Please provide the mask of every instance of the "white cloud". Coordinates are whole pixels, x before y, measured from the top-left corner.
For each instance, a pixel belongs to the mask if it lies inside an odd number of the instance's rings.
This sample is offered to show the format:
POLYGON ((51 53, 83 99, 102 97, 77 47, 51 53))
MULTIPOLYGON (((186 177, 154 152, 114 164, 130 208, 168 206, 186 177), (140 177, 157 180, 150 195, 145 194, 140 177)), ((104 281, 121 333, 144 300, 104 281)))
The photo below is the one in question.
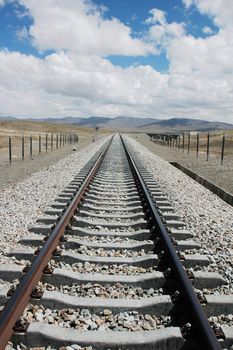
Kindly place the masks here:
POLYGON ((182 21, 182 23, 173 22, 169 24, 166 19, 166 14, 165 12, 155 8, 148 13, 150 13, 150 17, 146 20, 146 23, 151 25, 149 29, 148 36, 149 40, 155 44, 157 48, 158 49, 162 47, 162 48, 167 49, 167 48, 169 44, 174 38, 181 37, 185 35, 185 25, 182 21))
POLYGON ((131 28, 127 26, 115 18, 107 19, 104 16, 103 8, 98 7, 90 1, 80 0, 72 1, 74 0, 20 0, 21 5, 24 5, 29 11, 33 19, 33 23, 30 27, 30 34, 33 39, 33 44, 41 51, 52 49, 57 51, 64 50, 73 51, 82 54, 95 54, 103 56, 112 55, 132 55, 130 56, 145 55, 155 51, 152 45, 132 36, 131 28))
POLYGON ((196 5, 200 11, 201 12, 210 16, 212 16, 216 25, 222 28, 233 28, 233 20, 232 22, 233 14, 233 2, 230 0, 217 0, 213 1, 207 0, 196 0, 196 5))
POLYGON ((149 10, 150 17, 144 21, 149 24, 166 24, 166 21, 165 12, 156 8, 149 10))
POLYGON ((149 30, 149 36, 152 41, 157 45, 161 45, 165 46, 166 49, 171 40, 178 37, 182 37, 185 33, 184 25, 185 24, 181 23, 172 22, 172 23, 164 25, 156 25, 152 26, 149 30))
POLYGON ((196 6, 196 7, 200 13, 207 15, 213 18, 216 25, 220 27, 233 27, 233 20, 232 22, 233 14, 233 1, 231 0, 182 0, 186 7, 190 7, 191 5, 196 6))
POLYGON ((136 106, 151 102, 151 87, 155 81, 157 86, 154 90, 153 94, 160 91, 167 77, 161 75, 153 70, 150 66, 142 67, 132 67, 125 69, 113 66, 109 61, 95 56, 80 56, 72 54, 66 54, 63 52, 47 56, 44 60, 29 56, 23 55, 19 53, 1 52, 0 59, 1 64, 0 71, 2 88, 11 91, 21 92, 34 91, 36 95, 41 93, 54 97, 56 94, 59 101, 61 95, 64 98, 84 99, 95 104, 98 100, 100 104, 131 105, 136 106))
MULTIPOLYGON (((182 116, 232 122, 233 104, 233 68, 232 64, 233 50, 233 30, 225 10, 217 0, 218 7, 210 8, 211 2, 206 0, 196 0, 192 2, 199 11, 208 15, 220 26, 219 32, 205 38, 198 38, 185 34, 184 23, 168 23, 164 12, 152 9, 147 21, 150 43, 133 38, 129 27, 115 19, 106 20, 103 10, 86 1, 56 0, 19 0, 26 5, 33 18, 33 25, 29 28, 35 44, 41 51, 52 47, 56 52, 41 58, 22 54, 18 52, 0 51, 0 115, 33 116, 63 116, 72 115, 85 116, 94 115, 117 116, 117 115, 155 117, 165 118, 182 116), (148 66, 133 66, 126 68, 116 66, 103 56, 109 53, 128 54, 133 55, 137 52, 144 54, 156 46, 165 50, 170 64, 169 72, 163 74, 148 66)), ((27 36, 25 30, 21 36, 27 36)), ((192 3, 186 0, 187 6, 192 3)), ((205 28, 206 33, 210 30, 205 28)))
POLYGON ((184 4, 186 8, 188 8, 193 5, 193 4, 195 0, 182 0, 182 1, 184 4))
MULTIPOLYGON (((0 115, 35 116, 59 116, 76 115, 80 116, 97 115, 117 116, 117 115, 158 117, 162 118, 186 116, 197 118, 206 117, 206 119, 231 121, 233 104, 232 93, 233 82, 218 78, 217 76, 210 80, 198 73, 194 74, 184 71, 173 70, 168 74, 161 74, 149 66, 141 66, 125 68, 117 67, 112 64, 106 59, 91 55, 78 55, 74 53, 67 53, 63 52, 51 54, 42 59, 15 52, 0 51, 0 104, 1 108, 0 115)), ((181 64, 191 57, 187 56, 183 61, 177 57, 181 64)), ((195 43, 190 46, 192 49, 190 56, 195 50, 195 43)))
POLYGON ((210 27, 206 26, 202 29, 202 30, 204 34, 209 35, 210 35, 214 32, 213 31, 210 27))

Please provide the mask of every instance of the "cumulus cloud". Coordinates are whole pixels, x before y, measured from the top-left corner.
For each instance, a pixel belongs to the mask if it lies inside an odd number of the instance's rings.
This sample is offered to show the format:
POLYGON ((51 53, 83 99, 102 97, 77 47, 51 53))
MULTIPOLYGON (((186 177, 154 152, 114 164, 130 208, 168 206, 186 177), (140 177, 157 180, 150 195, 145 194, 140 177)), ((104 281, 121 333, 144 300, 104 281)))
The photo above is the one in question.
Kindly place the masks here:
POLYGON ((168 118, 176 116, 205 117, 216 121, 221 117, 220 110, 224 108, 224 120, 231 122, 232 96, 232 91, 226 80, 216 79, 210 82, 199 74, 191 78, 190 73, 174 71, 169 74, 161 74, 150 66, 141 66, 124 68, 114 66, 109 60, 97 56, 63 52, 51 54, 42 59, 31 56, 24 55, 18 52, 0 51, 0 102, 2 115, 35 116, 59 116, 76 115, 80 116, 99 115, 115 116, 120 115, 168 118))
POLYGON ((207 15, 213 18, 216 25, 220 27, 233 27, 233 20, 232 22, 233 14, 233 2, 230 0, 182 0, 186 7, 190 7, 191 5, 196 6, 196 7, 200 13, 207 15))
MULTIPOLYGON (((216 0, 212 9, 210 0, 185 0, 187 8, 192 4, 198 11, 211 17, 219 29, 218 33, 210 33, 208 28, 203 29, 209 35, 205 38, 196 38, 185 33, 184 23, 168 23, 165 12, 157 9, 152 9, 146 22, 148 26, 148 34, 147 41, 133 38, 131 29, 116 19, 106 19, 105 9, 94 6, 91 1, 51 0, 18 0, 27 8, 34 22, 29 29, 35 46, 40 50, 54 49, 54 53, 39 58, 32 55, 25 55, 19 52, 0 51, 0 115, 33 116, 65 116, 72 115, 85 116, 94 115, 115 116, 120 115, 165 118, 182 116, 232 122, 233 100, 233 68, 232 64, 233 50, 232 29, 226 9, 216 0), (111 53, 136 55, 151 52, 157 48, 165 49, 169 64, 169 72, 163 74, 148 66, 141 65, 124 68, 112 64, 105 56, 111 53)), ((19 37, 26 37, 26 29, 18 33, 19 37)))
MULTIPOLYGON (((205 79, 217 79, 226 81, 230 84, 232 83, 233 71, 232 65, 233 45, 232 35, 233 33, 233 25, 232 21, 229 21, 229 12, 233 17, 233 2, 226 0, 217 1, 205 0, 193 0, 194 4, 200 12, 213 16, 215 23, 221 23, 221 29, 216 33, 206 38, 195 38, 190 35, 183 37, 173 41, 168 49, 168 55, 171 64, 170 69, 171 72, 183 72, 196 75, 200 73, 205 79)), ((209 27, 205 27, 203 32, 210 34, 213 32, 209 27)))
POLYGON ((165 12, 156 8, 149 10, 150 17, 146 19, 146 21, 145 22, 149 24, 160 24, 165 25, 166 23, 166 21, 165 12))
POLYGON ((20 0, 20 4, 26 7, 33 18, 33 23, 30 27, 30 34, 33 39, 33 43, 39 50, 43 51, 52 49, 57 51, 64 50, 73 51, 82 54, 95 54, 103 56, 112 55, 129 55, 133 56, 142 55, 146 55, 155 51, 154 46, 138 38, 134 38, 130 27, 124 24, 115 18, 109 19, 105 18, 103 8, 97 6, 90 1, 80 0, 72 1, 74 0, 20 0))
POLYGON ((186 8, 189 8, 192 4, 193 6, 193 4, 195 0, 182 0, 182 1, 186 8))
MULTIPOLYGON (((1 84, 2 90, 14 93, 26 94, 29 90, 31 96, 33 89, 36 97, 47 96, 46 101, 51 98, 52 102, 56 96, 58 102, 61 95, 67 101, 64 106, 65 110, 69 105, 69 99, 79 101, 76 112, 77 114, 81 105, 80 100, 102 105, 130 106, 134 108, 152 103, 153 101, 151 89, 156 80, 156 89, 154 89, 153 94, 159 94, 165 83, 167 78, 155 71, 149 66, 132 67, 125 69, 112 65, 108 60, 94 56, 83 56, 61 52, 58 54, 52 54, 43 59, 36 58, 32 56, 23 55, 17 52, 10 52, 2 51, 0 55, 1 67, 0 65, 1 84)), ((38 106, 34 106, 29 113, 34 113, 38 106)))
POLYGON ((157 49, 162 48, 166 49, 172 39, 176 38, 181 37, 185 35, 185 25, 184 23, 180 23, 174 22, 168 23, 166 19, 166 14, 164 11, 154 8, 149 12, 150 16, 146 21, 147 24, 151 25, 149 29, 148 37, 150 41, 154 43, 156 45, 157 49))
POLYGON ((213 31, 210 27, 206 26, 202 29, 202 30, 204 34, 209 35, 213 34, 213 31))

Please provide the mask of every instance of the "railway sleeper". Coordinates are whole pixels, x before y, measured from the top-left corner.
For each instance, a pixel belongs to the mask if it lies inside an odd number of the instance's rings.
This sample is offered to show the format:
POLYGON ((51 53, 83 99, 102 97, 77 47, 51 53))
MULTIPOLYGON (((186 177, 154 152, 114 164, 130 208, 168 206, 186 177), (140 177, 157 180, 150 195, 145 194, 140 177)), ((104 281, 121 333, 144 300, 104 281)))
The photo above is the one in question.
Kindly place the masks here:
POLYGON ((84 346, 88 346, 92 345, 95 350, 120 349, 125 350, 130 349, 139 350, 143 347, 147 349, 165 350, 181 350, 184 343, 179 327, 175 327, 160 329, 154 331, 140 332, 121 332, 103 331, 99 332, 93 331, 86 331, 84 332, 76 330, 63 328, 62 333, 59 326, 36 322, 30 324, 26 334, 14 334, 13 343, 18 344, 21 342, 28 344, 29 347, 47 346, 51 343, 56 347, 67 346, 73 344, 79 344, 84 346))
POLYGON ((99 190, 100 191, 104 190, 108 190, 111 192, 127 192, 133 190, 135 190, 136 187, 134 182, 130 183, 132 184, 127 184, 127 185, 122 183, 122 184, 111 183, 107 183, 107 184, 104 182, 100 183, 100 182, 93 181, 93 183, 89 185, 89 189, 99 190))
MULTIPOLYGON (((127 202, 130 200, 132 202, 140 203, 138 196, 138 194, 132 194, 132 196, 128 194, 126 198, 121 197, 117 197, 114 199, 124 205, 124 203, 128 204, 127 202)), ((114 198, 110 193, 109 196, 105 196, 99 195, 99 196, 92 194, 88 194, 88 199, 91 200, 95 200, 99 202, 110 201, 110 202, 113 201, 113 197, 114 198)))
MULTIPOLYGON (((145 215, 143 212, 134 213, 128 212, 127 212, 124 214, 116 214, 114 210, 109 213, 108 213, 105 211, 102 212, 104 213, 96 213, 97 209, 95 207, 95 211, 94 209, 89 211, 82 209, 80 209, 79 213, 81 217, 88 217, 90 216, 96 218, 103 218, 101 219, 108 218, 113 219, 114 222, 114 219, 131 219, 131 218, 135 220, 144 219, 145 215)), ((108 211, 110 211, 109 208, 108 211)))
MULTIPOLYGON (((105 243, 94 242, 83 240, 78 238, 74 238, 71 236, 66 235, 67 239, 66 246, 67 249, 77 249, 81 246, 86 245, 91 248, 96 248, 96 249, 100 248, 111 249, 124 249, 137 250, 144 249, 145 251, 149 251, 153 250, 154 246, 153 241, 143 241, 124 243, 114 243, 105 241, 105 243)), ((42 245, 44 241, 43 240, 44 237, 36 234, 32 236, 26 236, 19 241, 20 245, 34 246, 36 247, 42 245)))
POLYGON ((118 208, 117 204, 110 206, 109 206, 106 204, 105 206, 100 204, 101 205, 96 204, 98 205, 91 204, 90 201, 87 200, 86 199, 81 208, 86 211, 89 210, 95 210, 109 212, 114 212, 114 210, 119 211, 119 210, 123 212, 130 213, 142 213, 142 207, 141 205, 135 206, 124 206, 124 207, 119 205, 119 207, 118 208))
POLYGON ((171 311, 173 307, 173 304, 169 295, 160 295, 148 298, 136 299, 138 300, 122 298, 120 299, 105 298, 97 297, 99 298, 78 297, 56 291, 48 291, 46 290, 43 294, 41 299, 30 299, 33 304, 43 305, 45 308, 54 309, 75 308, 79 308, 88 309, 92 313, 98 313, 103 311, 106 309, 110 309, 114 313, 122 312, 127 311, 135 311, 146 314, 162 316, 160 315, 168 315, 171 311))
POLYGON ((89 214, 89 217, 85 217, 75 216, 74 217, 73 227, 90 227, 90 226, 94 228, 100 226, 103 228, 112 228, 110 229, 118 228, 122 228, 145 229, 149 226, 146 220, 142 219, 136 220, 132 220, 128 222, 117 221, 113 222, 114 221, 108 222, 104 220, 97 220, 95 217, 93 221, 89 214))
MULTIPOLYGON (((75 283, 80 284, 88 282, 94 283, 105 284, 126 283, 133 286, 138 285, 145 289, 149 289, 151 287, 158 289, 162 287, 165 282, 163 273, 159 271, 154 271, 150 273, 146 273, 135 276, 129 275, 103 275, 99 273, 87 274, 89 273, 80 273, 61 268, 55 268, 52 275, 43 275, 43 281, 49 283, 53 284, 57 286, 61 284, 70 284, 75 283)), ((195 288, 198 289, 209 288, 209 289, 218 287, 227 283, 219 273, 213 272, 205 272, 193 271, 193 277, 190 281, 195 288)))
MULTIPOLYGON (((158 258, 156 254, 150 254, 143 256, 130 258, 128 257, 109 257, 89 256, 84 254, 80 254, 76 253, 71 250, 65 250, 61 251, 61 255, 56 256, 56 261, 68 264, 78 263, 79 262, 85 263, 87 261, 91 263, 95 263, 99 265, 114 264, 118 265, 127 264, 135 266, 150 267, 154 266, 158 262, 158 258)), ((13 256, 17 259, 29 260, 32 261, 35 256, 33 248, 26 248, 22 249, 15 249, 11 251, 13 252, 8 253, 8 256, 13 256)))
POLYGON ((126 202, 123 203, 117 200, 116 201, 110 200, 95 200, 87 198, 83 204, 83 207, 89 205, 100 207, 106 207, 110 209, 112 208, 116 208, 117 207, 122 209, 123 210, 124 208, 128 210, 132 210, 140 208, 140 212, 142 209, 142 205, 140 201, 139 200, 135 200, 126 202))
POLYGON ((152 238, 152 233, 147 229, 139 229, 135 231, 134 230, 130 231, 125 231, 109 230, 109 228, 106 232, 102 227, 95 229, 97 230, 84 227, 82 228, 78 228, 72 227, 72 235, 76 235, 81 237, 86 236, 97 236, 114 237, 129 238, 133 239, 142 240, 147 240, 152 238))
MULTIPOLYGON (((127 264, 137 266, 146 267, 153 266, 158 264, 158 256, 155 254, 148 254, 143 256, 128 258, 130 257, 111 257, 89 256, 84 254, 76 253, 71 250, 62 250, 60 255, 56 257, 57 261, 66 263, 71 264, 77 262, 83 262, 88 261, 92 263, 100 264, 127 264)), ((189 255, 184 254, 182 262, 183 266, 187 268, 192 268, 196 266, 206 266, 209 264, 209 260, 206 256, 197 254, 189 255)), ((12 256, 19 260, 23 259, 32 261, 35 256, 35 250, 32 248, 20 248, 18 249, 13 249, 6 255, 13 257, 12 256)))

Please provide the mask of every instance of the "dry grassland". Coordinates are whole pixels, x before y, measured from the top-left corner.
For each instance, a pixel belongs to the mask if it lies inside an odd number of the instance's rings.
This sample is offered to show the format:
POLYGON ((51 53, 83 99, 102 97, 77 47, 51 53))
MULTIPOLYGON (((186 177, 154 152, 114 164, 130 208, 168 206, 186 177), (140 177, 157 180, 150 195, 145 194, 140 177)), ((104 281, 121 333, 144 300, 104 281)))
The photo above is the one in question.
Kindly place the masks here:
MULTIPOLYGON (((21 159, 21 152, 22 136, 24 136, 25 154, 26 159, 29 155, 29 144, 30 136, 32 136, 33 142, 33 154, 38 154, 39 139, 39 135, 41 135, 42 147, 42 154, 45 150, 46 133, 48 135, 48 150, 52 149, 51 148, 51 134, 53 134, 53 149, 57 148, 56 147, 56 135, 65 134, 78 134, 79 138, 79 142, 83 142, 89 140, 91 141, 96 134, 95 128, 91 128, 81 127, 76 125, 62 124, 56 124, 50 123, 19 120, 15 121, 6 121, 0 120, 0 163, 5 163, 8 159, 8 154, 9 136, 11 137, 12 147, 12 160, 21 159)), ((105 134, 110 132, 106 129, 100 129, 98 132, 98 137, 105 134)))
MULTIPOLYGON (((220 130, 222 131, 214 131, 209 133, 210 137, 209 150, 210 154, 214 154, 219 155, 221 154, 222 146, 223 134, 225 134, 225 141, 224 154, 226 155, 233 156, 233 130, 228 130, 224 131, 220 130)), ((203 132, 199 133, 199 152, 201 152, 206 153, 207 149, 207 134, 206 132, 203 132)), ((195 151, 196 151, 197 140, 197 136, 195 135, 191 135, 190 140, 190 150, 195 151)), ((187 149, 188 145, 188 136, 189 135, 185 134, 185 149, 187 149)))

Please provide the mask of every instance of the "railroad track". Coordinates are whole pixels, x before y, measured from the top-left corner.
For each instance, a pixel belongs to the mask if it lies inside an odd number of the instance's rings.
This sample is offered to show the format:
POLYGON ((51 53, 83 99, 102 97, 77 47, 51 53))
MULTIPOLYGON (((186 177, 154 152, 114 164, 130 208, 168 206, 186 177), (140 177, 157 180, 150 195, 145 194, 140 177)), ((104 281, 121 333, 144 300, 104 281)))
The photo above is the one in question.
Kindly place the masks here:
POLYGON ((186 254, 190 250, 198 251, 200 247, 192 239, 191 235, 153 179, 130 148, 117 134, 113 139, 107 142, 96 155, 71 182, 45 212, 44 216, 30 229, 31 235, 20 240, 20 249, 14 249, 8 254, 9 264, 0 266, 0 279, 4 281, 0 291, 0 302, 2 309, 0 316, 0 348, 4 349, 10 338, 14 348, 22 344, 21 349, 44 347, 78 349, 144 349, 230 349, 233 343, 233 328, 208 322, 207 317, 232 313, 232 295, 205 295, 202 289, 224 285, 225 281, 218 273, 202 271, 209 263, 208 257, 198 254, 186 254))

